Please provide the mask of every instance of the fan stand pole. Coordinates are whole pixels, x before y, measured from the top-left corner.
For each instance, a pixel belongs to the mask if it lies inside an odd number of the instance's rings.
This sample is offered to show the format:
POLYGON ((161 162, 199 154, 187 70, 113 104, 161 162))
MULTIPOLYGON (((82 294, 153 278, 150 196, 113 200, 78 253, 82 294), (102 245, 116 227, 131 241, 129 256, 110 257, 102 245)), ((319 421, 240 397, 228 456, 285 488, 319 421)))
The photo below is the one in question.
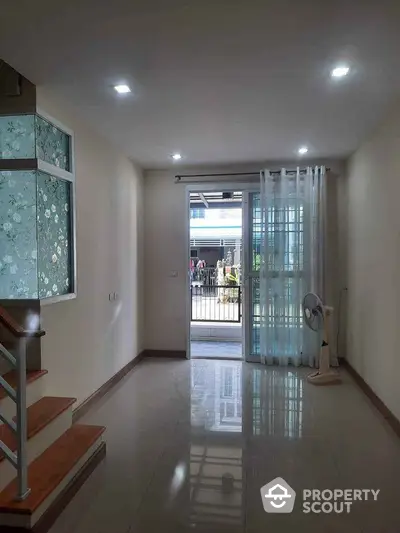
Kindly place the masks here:
POLYGON ((320 351, 319 364, 319 369, 307 377, 308 382, 317 385, 324 385, 336 383, 340 383, 341 381, 339 373, 330 368, 329 330, 329 323, 330 317, 334 309, 325 305, 323 309, 324 315, 324 322, 323 339, 320 351))

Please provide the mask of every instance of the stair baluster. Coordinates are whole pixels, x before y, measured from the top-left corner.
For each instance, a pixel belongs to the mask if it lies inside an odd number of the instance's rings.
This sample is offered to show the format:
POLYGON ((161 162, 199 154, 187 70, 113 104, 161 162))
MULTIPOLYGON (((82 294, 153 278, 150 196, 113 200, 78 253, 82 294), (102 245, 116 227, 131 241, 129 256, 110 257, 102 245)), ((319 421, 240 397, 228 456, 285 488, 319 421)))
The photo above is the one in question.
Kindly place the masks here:
POLYGON ((16 421, 9 420, 0 413, 0 421, 6 424, 15 435, 17 442, 17 450, 15 454, 5 443, 0 440, 0 449, 8 461, 17 469, 18 489, 16 498, 21 501, 27 498, 30 492, 28 487, 27 470, 27 454, 26 450, 27 438, 26 373, 26 354, 27 338, 34 336, 36 337, 44 335, 44 331, 40 330, 30 331, 25 330, 17 324, 11 316, 2 308, 0 308, 0 323, 18 338, 18 353, 16 358, 0 343, 0 355, 5 358, 10 365, 17 371, 17 386, 15 391, 5 379, 0 376, 0 387, 4 389, 5 393, 15 402, 17 412, 16 421))

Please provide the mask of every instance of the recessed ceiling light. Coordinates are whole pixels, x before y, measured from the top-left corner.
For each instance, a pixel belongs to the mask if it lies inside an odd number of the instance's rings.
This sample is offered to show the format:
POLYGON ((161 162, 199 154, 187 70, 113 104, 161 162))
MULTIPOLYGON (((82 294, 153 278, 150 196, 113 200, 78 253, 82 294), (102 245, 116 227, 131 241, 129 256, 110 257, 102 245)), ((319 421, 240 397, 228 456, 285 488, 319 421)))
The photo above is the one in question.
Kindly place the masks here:
POLYGON ((300 147, 298 151, 299 154, 302 155, 306 154, 308 151, 308 147, 304 146, 302 147, 300 147))
POLYGON ((182 155, 179 153, 173 153, 175 154, 171 154, 173 155, 171 156, 173 160, 177 161, 181 159, 182 159, 182 155))
POLYGON ((349 67, 344 65, 342 65, 335 67, 331 72, 331 77, 336 78, 340 78, 346 76, 349 72, 349 67))
POLYGON ((122 85, 118 85, 114 86, 114 89, 120 94, 126 94, 131 92, 131 90, 129 86, 124 84, 120 84, 122 85))

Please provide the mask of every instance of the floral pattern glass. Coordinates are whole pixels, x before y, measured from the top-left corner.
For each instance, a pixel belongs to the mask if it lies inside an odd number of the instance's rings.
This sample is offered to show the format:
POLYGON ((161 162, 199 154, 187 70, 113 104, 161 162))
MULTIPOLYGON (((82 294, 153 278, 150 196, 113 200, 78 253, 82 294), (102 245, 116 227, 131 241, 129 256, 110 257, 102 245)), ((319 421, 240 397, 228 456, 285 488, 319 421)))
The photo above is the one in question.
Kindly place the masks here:
POLYGON ((0 116, 0 159, 24 159, 36 157, 35 148, 35 119, 34 115, 22 115, 18 116, 0 116))
POLYGON ((39 298, 44 298, 71 293, 71 250, 70 195, 70 182, 39 172, 37 180, 37 200, 38 244, 38 272, 39 298))
POLYGON ((0 299, 40 299, 71 293, 71 258, 71 183, 39 171, 1 171, 0 176, 0 299))
POLYGON ((1 171, 0 176, 0 298, 13 299, 38 298, 37 267, 36 216, 36 171, 1 171))
MULTIPOLYGON (((26 171, 18 170, 8 171, 0 170, 0 298, 9 299, 39 299, 71 293, 72 287, 72 263, 71 230, 72 226, 71 199, 71 182, 37 170, 26 171)), ((39 115, 33 115, 0 116, 0 168, 2 159, 34 159, 46 162, 53 166, 71 172, 70 136, 39 115)))
POLYGON ((39 116, 35 116, 36 143, 37 158, 54 165, 65 170, 70 171, 70 136, 39 116))
POLYGON ((0 159, 39 159, 67 171, 71 171, 70 156, 70 136, 40 116, 38 115, 22 115, 18 116, 0 116, 0 159))

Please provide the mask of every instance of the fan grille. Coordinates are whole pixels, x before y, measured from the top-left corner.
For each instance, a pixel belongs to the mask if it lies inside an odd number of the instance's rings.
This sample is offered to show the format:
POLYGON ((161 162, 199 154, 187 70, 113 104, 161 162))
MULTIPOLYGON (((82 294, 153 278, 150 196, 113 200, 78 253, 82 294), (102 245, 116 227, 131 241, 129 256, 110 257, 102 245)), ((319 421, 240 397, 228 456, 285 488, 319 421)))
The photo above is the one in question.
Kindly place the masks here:
POLYGON ((303 302, 303 314, 305 322, 309 328, 315 331, 320 331, 323 327, 324 316, 323 313, 323 305, 321 300, 315 293, 309 293, 304 296, 303 302))

